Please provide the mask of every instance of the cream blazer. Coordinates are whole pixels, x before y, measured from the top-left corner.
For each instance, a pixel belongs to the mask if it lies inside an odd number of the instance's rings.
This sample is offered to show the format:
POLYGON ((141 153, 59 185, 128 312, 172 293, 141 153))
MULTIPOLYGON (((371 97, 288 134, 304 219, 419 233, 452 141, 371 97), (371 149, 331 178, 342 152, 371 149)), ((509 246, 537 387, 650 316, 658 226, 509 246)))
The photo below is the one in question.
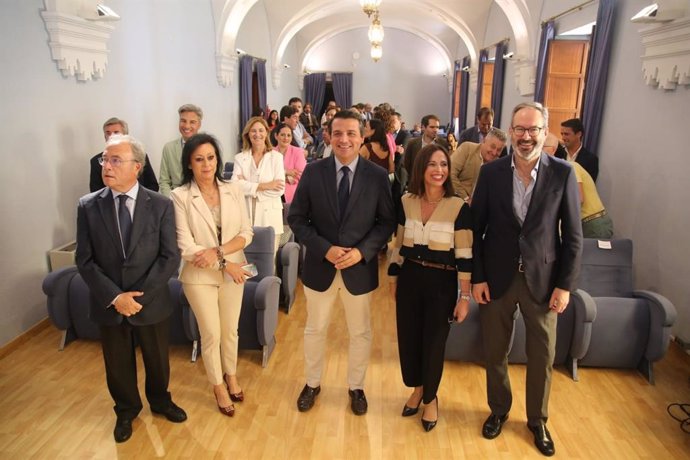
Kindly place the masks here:
MULTIPOLYGON (((183 265, 179 278, 183 283, 198 284, 220 284, 224 282, 224 274, 216 268, 196 268, 191 262, 198 251, 219 246, 216 225, 209 207, 204 200, 196 181, 190 183, 174 189, 171 193, 171 197, 174 203, 176 223, 177 241, 183 261, 183 265)), ((237 184, 217 181, 220 193, 221 223, 221 235, 222 243, 226 243, 238 235, 245 238, 245 247, 251 243, 253 235, 251 224, 247 211, 243 192, 237 184)), ((237 263, 246 263, 244 251, 240 250, 224 256, 226 261, 237 263)))
MULTIPOLYGON (((258 191, 258 183, 249 181, 253 158, 250 150, 238 153, 235 157, 233 171, 232 182, 237 182, 241 187, 247 199, 247 206, 250 218, 254 226, 273 227, 276 235, 282 234, 284 230, 283 223, 283 205, 281 199, 283 192, 270 190, 258 191), (256 198, 256 204, 253 216, 252 214, 252 198, 256 198)), ((275 151, 266 152, 258 166, 260 183, 267 182, 278 179, 285 181, 285 172, 282 153, 275 151)))

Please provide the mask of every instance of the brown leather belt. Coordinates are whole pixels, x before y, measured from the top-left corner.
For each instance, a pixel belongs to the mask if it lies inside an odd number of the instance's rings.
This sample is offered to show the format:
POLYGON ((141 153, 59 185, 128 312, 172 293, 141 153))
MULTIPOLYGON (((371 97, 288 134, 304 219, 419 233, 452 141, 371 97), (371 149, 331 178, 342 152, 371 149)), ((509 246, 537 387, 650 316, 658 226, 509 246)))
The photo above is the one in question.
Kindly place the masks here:
POLYGON ((422 260, 408 258, 407 261, 413 262, 420 265, 427 267, 452 271, 456 271, 456 267, 444 264, 439 263, 435 263, 422 260))
POLYGON ((582 219, 582 222, 585 223, 591 221, 595 219, 607 215, 606 210, 603 210, 599 212, 586 217, 582 219))

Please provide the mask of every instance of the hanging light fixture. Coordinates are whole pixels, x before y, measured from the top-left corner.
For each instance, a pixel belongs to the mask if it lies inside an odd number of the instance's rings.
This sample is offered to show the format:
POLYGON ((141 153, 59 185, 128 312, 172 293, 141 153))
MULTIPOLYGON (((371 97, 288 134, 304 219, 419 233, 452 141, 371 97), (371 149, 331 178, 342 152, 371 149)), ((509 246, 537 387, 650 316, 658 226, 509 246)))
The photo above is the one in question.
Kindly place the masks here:
POLYGON ((374 15, 374 19, 369 27, 368 36, 370 43, 373 45, 381 44, 384 37, 384 30, 379 19, 378 12, 374 15))
POLYGON ((365 14, 369 17, 375 12, 378 10, 379 5, 380 5, 382 0, 360 0, 360 4, 365 14))
POLYGON ((372 44, 371 49, 371 57, 374 62, 378 62, 381 59, 382 55, 382 48, 380 44, 372 44))

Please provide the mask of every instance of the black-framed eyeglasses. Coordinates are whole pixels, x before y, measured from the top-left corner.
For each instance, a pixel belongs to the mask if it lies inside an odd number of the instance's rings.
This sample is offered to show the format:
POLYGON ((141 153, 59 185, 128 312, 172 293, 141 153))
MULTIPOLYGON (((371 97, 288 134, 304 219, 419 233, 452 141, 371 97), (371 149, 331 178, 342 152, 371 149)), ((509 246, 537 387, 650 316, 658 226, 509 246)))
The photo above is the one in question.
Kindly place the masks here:
POLYGON ((527 127, 517 126, 513 126, 512 129, 515 134, 519 136, 523 136, 526 132, 528 132, 530 136, 537 136, 544 128, 545 127, 534 126, 526 128, 527 127))
POLYGON ((109 162, 112 167, 116 168, 120 167, 123 163, 130 162, 134 162, 138 161, 133 159, 131 160, 123 160, 117 157, 113 158, 99 157, 98 160, 99 165, 103 166, 105 164, 109 162))

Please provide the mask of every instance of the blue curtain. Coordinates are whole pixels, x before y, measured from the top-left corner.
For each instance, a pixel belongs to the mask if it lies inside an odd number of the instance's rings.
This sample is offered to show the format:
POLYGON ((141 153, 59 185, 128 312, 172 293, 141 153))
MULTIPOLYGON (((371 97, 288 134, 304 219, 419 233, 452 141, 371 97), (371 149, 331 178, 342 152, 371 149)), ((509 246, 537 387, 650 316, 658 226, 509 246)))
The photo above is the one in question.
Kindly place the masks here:
POLYGON ((312 106, 312 111, 319 121, 321 116, 321 109, 325 95, 326 81, 326 73, 315 73, 304 76, 305 99, 305 103, 310 103, 312 106))
MULTIPOLYGON (((470 72, 463 72, 461 77, 460 100, 459 129, 455 136, 459 135, 459 132, 466 129, 469 88, 470 72)), ((465 56, 462 61, 462 68, 469 68, 471 61, 470 56, 465 56)))
POLYGON ((475 116, 472 122, 474 126, 474 120, 481 107, 481 97, 483 82, 483 76, 484 64, 488 58, 488 50, 483 49, 480 50, 478 70, 477 87, 476 103, 475 110, 475 116))
POLYGON ((615 0, 600 0, 587 72, 583 105, 582 120, 585 130, 584 147, 596 154, 601 129, 601 125, 606 93, 606 87, 613 35, 615 24, 615 0))
POLYGON ((332 73, 332 80, 334 96, 337 104, 346 109, 349 109, 352 105, 352 85, 353 77, 352 73, 332 73))
POLYGON ((545 97, 545 90, 547 73, 546 68, 548 56, 548 49, 550 41, 554 39, 555 33, 554 21, 549 21, 542 24, 542 28, 537 63, 535 87, 535 102, 544 103, 545 97))
POLYGON ((240 56, 239 67, 239 81, 240 123, 239 131, 241 133, 250 117, 252 110, 252 73, 253 57, 246 55, 240 56))
POLYGON ((505 75, 505 60, 503 57, 506 53, 508 49, 508 41, 502 41, 496 45, 494 71, 492 85, 492 91, 491 104, 495 114, 494 119, 494 126, 500 128, 503 94, 505 75))
MULTIPOLYGON (((265 60, 257 59, 255 61, 255 69, 257 74, 258 92, 258 104, 261 109, 265 111, 266 110, 267 100, 266 72, 265 66, 266 62, 265 60)), ((265 115, 268 116, 267 112, 265 115)))

